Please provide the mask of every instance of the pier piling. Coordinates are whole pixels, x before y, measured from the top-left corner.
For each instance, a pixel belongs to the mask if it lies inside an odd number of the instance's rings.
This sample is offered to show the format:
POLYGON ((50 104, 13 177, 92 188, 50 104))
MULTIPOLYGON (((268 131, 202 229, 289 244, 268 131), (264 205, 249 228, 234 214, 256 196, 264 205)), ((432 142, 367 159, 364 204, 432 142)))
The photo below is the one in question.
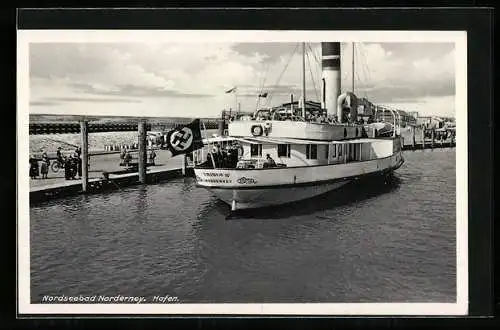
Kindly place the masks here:
POLYGON ((182 156, 182 176, 186 176, 187 160, 187 155, 185 154, 183 155, 182 156))
POLYGON ((81 152, 82 170, 82 191, 86 194, 89 178, 88 174, 89 170, 88 163, 89 158, 88 151, 88 122, 84 120, 80 121, 81 144, 81 148, 82 154, 81 152))
POLYGON ((423 128, 422 131, 422 149, 425 149, 425 128, 423 128))
POLYGON ((224 119, 220 119, 218 123, 218 132, 219 136, 223 136, 224 135, 225 125, 225 121, 224 119))
POLYGON ((435 131, 433 127, 431 130, 431 149, 434 149, 435 137, 435 131))
POLYGON ((140 183, 145 184, 146 182, 146 164, 147 160, 146 129, 146 124, 145 120, 140 120, 138 123, 138 142, 139 146, 138 161, 138 174, 140 183))
POLYGON ((416 132, 414 131, 416 131, 416 127, 414 125, 412 128, 412 146, 414 151, 416 147, 416 141, 415 136, 416 132))

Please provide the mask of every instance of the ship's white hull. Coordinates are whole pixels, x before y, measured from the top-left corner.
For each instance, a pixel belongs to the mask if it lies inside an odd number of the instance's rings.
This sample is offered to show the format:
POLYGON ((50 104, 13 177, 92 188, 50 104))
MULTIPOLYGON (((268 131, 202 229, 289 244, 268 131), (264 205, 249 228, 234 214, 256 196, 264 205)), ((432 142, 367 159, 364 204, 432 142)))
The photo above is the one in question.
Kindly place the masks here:
POLYGON ((310 198, 332 191, 352 181, 347 179, 341 181, 330 183, 301 187, 302 186, 294 187, 255 189, 210 189, 210 191, 220 199, 232 206, 231 207, 232 211, 245 209, 249 209, 266 207, 285 204, 310 198))
POLYGON ((198 186, 209 189, 216 196, 230 205, 233 211, 242 209, 257 208, 289 203, 317 196, 336 189, 356 179, 368 176, 388 173, 400 167, 403 163, 402 154, 399 152, 389 157, 367 161, 350 163, 318 166, 296 167, 248 170, 232 169, 194 169, 198 186))

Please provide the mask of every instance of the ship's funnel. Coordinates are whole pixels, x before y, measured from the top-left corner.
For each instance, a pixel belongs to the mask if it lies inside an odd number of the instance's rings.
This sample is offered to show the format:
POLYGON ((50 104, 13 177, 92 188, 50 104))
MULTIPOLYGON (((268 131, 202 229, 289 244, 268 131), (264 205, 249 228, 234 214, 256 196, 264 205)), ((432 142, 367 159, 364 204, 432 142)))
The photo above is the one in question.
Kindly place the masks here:
POLYGON ((340 42, 321 42, 322 54, 322 108, 327 110, 327 116, 332 117, 336 114, 339 120, 341 118, 337 112, 337 98, 340 94, 341 87, 340 50, 340 42))

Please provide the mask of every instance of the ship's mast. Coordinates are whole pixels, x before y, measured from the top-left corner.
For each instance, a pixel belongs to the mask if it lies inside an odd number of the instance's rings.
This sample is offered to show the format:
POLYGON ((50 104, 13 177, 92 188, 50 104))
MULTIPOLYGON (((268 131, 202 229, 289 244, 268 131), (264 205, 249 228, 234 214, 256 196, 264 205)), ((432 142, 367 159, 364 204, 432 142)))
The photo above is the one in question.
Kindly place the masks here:
POLYGON ((306 113, 305 108, 306 104, 306 86, 305 59, 305 44, 303 41, 302 46, 302 116, 305 121, 306 117, 306 113))
POLYGON ((354 69, 355 63, 355 44, 353 41, 352 46, 352 93, 356 92, 355 91, 354 89, 355 87, 355 80, 354 82, 355 76, 355 67, 354 69))

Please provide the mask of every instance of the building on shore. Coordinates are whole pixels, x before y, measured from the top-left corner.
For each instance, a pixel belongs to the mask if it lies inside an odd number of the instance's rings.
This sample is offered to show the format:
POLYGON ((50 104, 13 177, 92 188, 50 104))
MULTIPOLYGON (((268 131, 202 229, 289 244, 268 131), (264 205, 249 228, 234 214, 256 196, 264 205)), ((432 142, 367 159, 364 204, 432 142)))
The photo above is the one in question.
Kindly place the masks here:
POLYGON ((453 117, 435 116, 422 116, 417 118, 417 125, 420 126, 424 126, 428 128, 435 128, 454 127, 455 125, 455 118, 453 117))

